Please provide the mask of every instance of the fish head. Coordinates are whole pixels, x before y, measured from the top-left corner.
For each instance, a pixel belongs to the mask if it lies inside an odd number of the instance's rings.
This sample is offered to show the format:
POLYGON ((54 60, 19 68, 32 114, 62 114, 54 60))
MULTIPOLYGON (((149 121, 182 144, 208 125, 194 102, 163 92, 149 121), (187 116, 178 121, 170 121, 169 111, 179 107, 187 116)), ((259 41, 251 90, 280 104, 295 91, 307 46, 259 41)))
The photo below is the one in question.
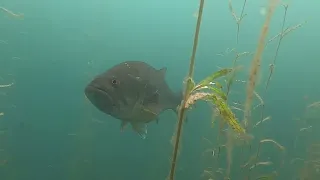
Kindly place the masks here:
POLYGON ((125 64, 118 64, 110 69, 94 78, 85 88, 85 93, 87 97, 93 105, 101 111, 105 113, 113 116, 119 119, 123 119, 123 116, 128 116, 128 115, 136 102, 135 102, 139 94, 139 90, 141 85, 137 79, 133 78, 138 74, 137 70, 125 64))
POLYGON ((103 74, 98 76, 89 83, 85 88, 85 94, 91 103, 97 108, 101 111, 110 114, 116 110, 119 106, 119 101, 118 103, 119 92, 118 90, 120 86, 120 80, 118 79, 114 76, 109 76, 105 74, 103 74))

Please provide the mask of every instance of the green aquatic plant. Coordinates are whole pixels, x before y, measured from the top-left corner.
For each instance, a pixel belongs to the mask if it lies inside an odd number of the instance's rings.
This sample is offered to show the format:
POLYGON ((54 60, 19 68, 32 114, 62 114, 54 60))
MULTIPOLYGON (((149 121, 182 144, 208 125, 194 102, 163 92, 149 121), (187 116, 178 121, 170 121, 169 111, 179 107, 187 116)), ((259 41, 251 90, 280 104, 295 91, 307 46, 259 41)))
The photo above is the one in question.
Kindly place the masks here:
MULTIPOLYGON (((185 114, 185 113, 196 101, 201 100, 207 101, 213 104, 218 110, 223 121, 227 124, 236 132, 240 134, 244 134, 246 132, 244 128, 239 124, 235 117, 233 113, 226 102, 227 98, 226 94, 222 90, 221 85, 216 80, 216 79, 227 75, 235 70, 235 68, 229 68, 220 70, 214 73, 203 80, 200 83, 196 84, 193 79, 194 68, 196 51, 197 50, 198 40, 203 10, 204 0, 201 0, 199 10, 194 41, 192 54, 191 56, 188 75, 186 79, 186 86, 183 100, 179 108, 178 127, 177 125, 176 135, 174 143, 173 158, 172 156, 171 167, 169 177, 170 180, 174 179, 175 172, 180 139, 181 139, 182 126, 185 114)), ((253 92, 257 74, 259 70, 261 56, 264 48, 264 41, 266 37, 271 19, 273 13, 276 5, 276 0, 270 0, 270 5, 267 16, 266 21, 262 29, 261 37, 260 37, 257 51, 254 57, 248 85, 248 96, 246 106, 246 112, 250 112, 249 111, 251 104, 253 92)), ((245 121, 248 116, 245 114, 245 121)), ((230 2, 229 5, 230 8, 230 2)))
POLYGON ((226 102, 226 96, 220 87, 222 87, 220 83, 215 80, 219 78, 227 75, 234 70, 232 69, 223 69, 216 72, 201 81, 197 85, 194 81, 193 78, 195 59, 196 54, 201 23, 204 3, 204 0, 201 0, 199 10, 197 21, 192 54, 191 56, 188 75, 186 79, 186 85, 184 93, 184 97, 179 108, 178 118, 178 122, 174 144, 173 157, 172 155, 171 167, 169 176, 169 180, 173 180, 175 176, 175 172, 179 147, 182 131, 182 126, 184 119, 185 113, 196 101, 201 100, 207 101, 213 104, 219 110, 220 114, 224 121, 238 133, 245 133, 245 131, 236 120, 235 116, 229 107, 226 102))
POLYGON ((188 90, 190 95, 189 96, 185 105, 185 108, 190 108, 195 102, 199 100, 203 100, 212 103, 219 112, 222 119, 225 123, 229 125, 232 129, 238 133, 245 133, 245 130, 241 127, 236 118, 234 114, 231 110, 226 101, 227 100, 226 95, 223 91, 222 92, 221 85, 215 80, 218 78, 227 75, 233 71, 233 69, 230 69, 226 68, 228 69, 223 69, 216 72, 206 78, 196 85, 192 79, 189 79, 191 86, 189 86, 190 89, 188 90))
POLYGON ((182 131, 182 126, 184 119, 185 113, 187 109, 186 107, 186 103, 190 94, 190 93, 194 86, 192 79, 194 71, 195 57, 197 49, 199 35, 202 18, 203 8, 204 4, 204 0, 200 0, 200 3, 198 15, 197 19, 196 30, 194 38, 193 47, 192 53, 190 61, 188 77, 186 83, 186 88, 185 88, 183 100, 178 110, 178 121, 175 140, 174 141, 174 145, 173 154, 172 158, 170 171, 169 176, 169 180, 174 180, 178 153, 182 131))

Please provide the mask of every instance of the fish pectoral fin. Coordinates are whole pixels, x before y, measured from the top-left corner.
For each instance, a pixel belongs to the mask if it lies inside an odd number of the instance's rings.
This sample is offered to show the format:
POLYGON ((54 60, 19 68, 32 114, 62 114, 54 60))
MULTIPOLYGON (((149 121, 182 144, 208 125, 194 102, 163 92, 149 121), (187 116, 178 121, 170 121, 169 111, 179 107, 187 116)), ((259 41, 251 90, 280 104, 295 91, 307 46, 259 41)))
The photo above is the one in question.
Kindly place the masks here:
POLYGON ((128 123, 127 121, 123 121, 121 122, 120 131, 123 132, 124 130, 124 129, 128 123))
POLYGON ((150 109, 151 108, 142 107, 142 111, 146 113, 151 113, 149 114, 157 115, 157 114, 156 110, 150 109))
POLYGON ((131 123, 132 127, 133 130, 139 134, 142 139, 145 139, 147 135, 147 125, 144 123, 137 123, 133 122, 135 123, 131 123))
POLYGON ((144 105, 142 109, 144 112, 148 112, 153 114, 157 116, 158 115, 163 111, 163 110, 162 106, 161 106, 157 104, 149 104, 145 106, 144 105))

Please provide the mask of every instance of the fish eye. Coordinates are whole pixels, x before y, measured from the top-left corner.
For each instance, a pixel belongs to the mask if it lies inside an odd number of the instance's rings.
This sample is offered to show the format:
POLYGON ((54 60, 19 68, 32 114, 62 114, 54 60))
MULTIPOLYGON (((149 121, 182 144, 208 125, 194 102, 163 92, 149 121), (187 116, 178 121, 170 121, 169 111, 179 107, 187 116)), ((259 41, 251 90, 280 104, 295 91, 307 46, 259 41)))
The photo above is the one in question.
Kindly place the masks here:
POLYGON ((118 83, 119 82, 115 79, 112 79, 111 83, 114 85, 117 85, 118 83))

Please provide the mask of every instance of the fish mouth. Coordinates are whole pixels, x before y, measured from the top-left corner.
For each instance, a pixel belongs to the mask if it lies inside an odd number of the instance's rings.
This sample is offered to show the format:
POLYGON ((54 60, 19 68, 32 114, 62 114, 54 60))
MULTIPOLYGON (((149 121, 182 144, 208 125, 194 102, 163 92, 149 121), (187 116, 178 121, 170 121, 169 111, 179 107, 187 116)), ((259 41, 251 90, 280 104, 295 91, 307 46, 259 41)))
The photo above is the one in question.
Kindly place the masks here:
POLYGON ((88 91, 90 89, 94 90, 99 91, 106 94, 107 96, 108 94, 108 92, 104 89, 98 86, 92 85, 88 85, 86 89, 88 91))
POLYGON ((99 86, 90 84, 85 89, 85 94, 90 101, 99 109, 103 111, 108 111, 108 109, 113 107, 114 101, 109 91, 99 86))
POLYGON ((97 92, 102 94, 108 97, 108 99, 112 100, 112 97, 111 97, 109 92, 106 90, 98 86, 94 85, 88 85, 85 90, 85 94, 90 96, 90 94, 97 93, 97 92))

